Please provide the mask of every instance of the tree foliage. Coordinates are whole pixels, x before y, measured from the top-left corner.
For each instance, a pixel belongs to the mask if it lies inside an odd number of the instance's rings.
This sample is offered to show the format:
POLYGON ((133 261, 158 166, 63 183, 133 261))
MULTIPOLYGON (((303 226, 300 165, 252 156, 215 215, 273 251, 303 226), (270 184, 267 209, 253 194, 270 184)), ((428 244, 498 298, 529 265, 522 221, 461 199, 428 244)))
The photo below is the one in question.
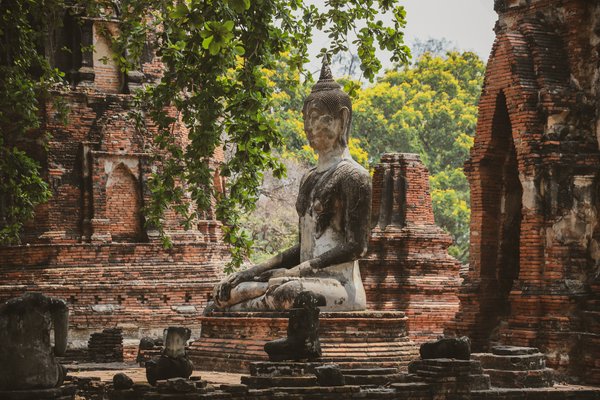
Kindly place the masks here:
MULTIPOLYGON (((232 245, 233 266, 239 265, 250 248, 251 240, 240 225, 240 214, 253 209, 264 170, 272 170, 277 178, 283 175, 285 169, 271 150, 282 145, 282 136, 269 112, 272 108, 276 89, 270 85, 267 71, 275 69, 281 53, 288 52, 287 63, 293 73, 300 71, 308 59, 307 49, 314 28, 327 31, 331 41, 330 52, 334 54, 347 49, 349 31, 356 32, 355 44, 362 63, 361 68, 366 78, 373 79, 381 65, 375 54, 375 44, 393 52, 392 60, 405 62, 409 51, 403 44, 404 9, 388 0, 369 2, 328 0, 322 9, 296 0, 234 0, 208 1, 192 0, 175 2, 160 0, 144 1, 144 10, 137 9, 141 2, 137 0, 122 1, 123 10, 135 9, 135 13, 126 12, 122 16, 121 36, 115 40, 115 47, 131 56, 122 66, 127 69, 136 63, 132 55, 140 53, 129 49, 139 49, 138 33, 142 31, 151 15, 156 38, 154 45, 165 67, 164 75, 158 84, 148 88, 140 97, 141 105, 158 127, 155 141, 162 155, 162 167, 149 182, 153 199, 146 213, 147 221, 160 229, 163 212, 171 206, 191 225, 198 216, 198 211, 208 207, 213 196, 217 197, 217 215, 224 223, 225 240, 232 245), (211 175, 209 160, 218 146, 230 147, 232 156, 221 166, 221 174, 228 178, 227 194, 223 196, 211 190, 211 175), (180 119, 188 129, 188 142, 182 147, 171 135, 172 126, 180 119), (393 26, 387 27, 379 20, 378 9, 394 14, 393 26), (188 196, 198 207, 190 208, 186 202, 188 196)), ((297 87, 299 80, 292 80, 289 88, 297 87)))
POLYGON ((475 53, 467 52, 447 51, 445 55, 440 55, 440 48, 448 44, 435 42, 421 45, 426 48, 433 46, 435 53, 421 49, 422 55, 412 64, 385 73, 375 84, 360 91, 355 102, 355 136, 359 138, 372 163, 378 162, 381 155, 387 152, 409 152, 418 154, 431 173, 431 192, 436 222, 452 235, 455 243, 450 250, 452 254, 465 263, 468 259, 469 221, 470 216, 468 183, 462 169, 473 143, 477 118, 477 105, 483 81, 484 64, 475 53))
MULTIPOLYGON (((375 55, 375 47, 392 51, 392 61, 405 62, 410 52, 403 43, 404 9, 393 0, 361 1, 328 0, 320 7, 297 0, 120 0, 118 9, 119 34, 111 39, 115 58, 123 72, 139 68, 141 54, 149 43, 164 64, 164 73, 160 81, 145 88, 138 98, 140 112, 135 121, 142 130, 149 119, 157 130, 153 141, 160 156, 160 168, 149 181, 152 200, 145 210, 147 222, 162 232, 162 217, 169 207, 181 215, 186 225, 191 227, 217 196, 217 216, 225 223, 225 240, 232 245, 233 266, 239 265, 250 246, 250 239, 240 228, 239 219, 241 214, 253 208, 265 170, 272 170, 275 176, 282 176, 285 170, 271 150, 281 145, 283 139, 270 113, 277 90, 270 86, 266 71, 274 69, 281 53, 288 52, 287 63, 296 77, 308 60, 308 47, 314 30, 326 31, 331 45, 323 50, 335 54, 348 49, 349 33, 354 34, 362 72, 366 78, 373 79, 382 66, 375 55), (228 183, 226 195, 214 193, 209 160, 220 145, 227 148, 232 156, 220 167, 228 183), (177 123, 185 124, 189 137, 179 142, 171 133, 177 123), (390 27, 381 22, 384 12, 393 15, 390 27)), ((61 15, 69 6, 59 0, 15 0, 2 10, 1 38, 3 49, 12 55, 3 61, 2 91, 20 94, 12 107, 31 119, 19 119, 26 126, 14 133, 17 137, 38 126, 36 90, 61 76, 59 71, 53 70, 38 50, 43 48, 44 40, 51 35, 50 25, 55 15, 61 15), (14 77, 17 86, 8 84, 14 77)), ((114 2, 106 0, 86 1, 75 1, 91 16, 113 15, 114 2)), ((37 174, 35 164, 25 163, 31 168, 16 180, 37 174)), ((3 104, 3 118, 8 120, 10 108, 3 104)), ((31 205, 48 197, 32 196, 31 205)), ((289 87, 297 87, 300 81, 294 78, 289 87)))
POLYGON ((40 174, 40 165, 18 147, 21 143, 35 140, 42 122, 39 117, 40 106, 43 102, 49 88, 61 79, 62 73, 51 66, 44 54, 39 52, 40 46, 54 21, 56 11, 65 6, 61 1, 13 1, 3 2, 0 11, 0 197, 0 244, 18 243, 23 223, 32 217, 36 206, 49 198, 50 194, 48 186, 40 174))

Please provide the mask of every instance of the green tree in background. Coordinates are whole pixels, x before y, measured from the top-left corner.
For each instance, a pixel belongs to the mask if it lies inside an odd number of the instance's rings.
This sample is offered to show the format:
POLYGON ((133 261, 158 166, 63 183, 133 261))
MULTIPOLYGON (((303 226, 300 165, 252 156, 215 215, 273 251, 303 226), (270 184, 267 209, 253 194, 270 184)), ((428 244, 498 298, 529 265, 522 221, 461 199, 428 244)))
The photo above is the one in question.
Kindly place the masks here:
MULTIPOLYGON (((347 78, 337 79, 340 83, 356 88, 353 109, 353 131, 350 146, 353 157, 366 166, 374 166, 385 152, 403 152, 418 153, 430 172, 431 195, 436 222, 455 239, 449 251, 462 262, 468 262, 470 209, 469 187, 462 168, 473 142, 477 116, 477 105, 484 73, 484 63, 472 52, 442 51, 450 45, 448 41, 430 40, 419 44, 417 51, 422 55, 413 63, 385 73, 375 84, 361 88, 357 81, 347 78)), ((307 168, 315 159, 308 146, 303 129, 301 111, 303 100, 309 93, 312 81, 308 80, 296 90, 281 89, 276 92, 272 110, 274 120, 284 139, 280 152, 285 160, 295 160, 295 169, 302 167, 307 168)), ((289 185, 271 183, 263 187, 266 195, 259 205, 259 209, 248 225, 249 230, 260 235, 255 242, 256 260, 260 260, 276 247, 268 238, 272 236, 277 243, 282 240, 282 232, 287 232, 292 239, 297 234, 295 213, 287 213, 287 220, 272 210, 283 210, 286 206, 283 199, 296 195, 289 185), (272 227, 267 226, 266 221, 273 222, 272 227)), ((269 75, 274 87, 285 88, 291 72, 282 61, 269 75)), ((293 208, 293 201, 288 201, 287 208, 293 208)))
POLYGON ((359 91, 355 104, 354 135, 360 139, 373 164, 377 163, 382 154, 389 152, 403 152, 418 153, 431 174, 431 192, 436 222, 451 234, 455 243, 450 249, 451 253, 463 262, 468 261, 469 231, 469 187, 462 169, 473 143, 477 118, 477 106, 484 74, 484 64, 475 53, 448 51, 444 56, 425 51, 414 63, 386 73, 373 85, 359 91))

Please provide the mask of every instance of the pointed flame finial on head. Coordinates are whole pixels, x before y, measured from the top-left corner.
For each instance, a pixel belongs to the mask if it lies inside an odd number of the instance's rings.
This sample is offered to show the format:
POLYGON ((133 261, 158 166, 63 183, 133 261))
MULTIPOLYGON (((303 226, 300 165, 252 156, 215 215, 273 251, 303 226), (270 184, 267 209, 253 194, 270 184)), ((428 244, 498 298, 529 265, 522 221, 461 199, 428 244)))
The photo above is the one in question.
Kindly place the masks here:
POLYGON ((311 92, 318 92, 328 90, 341 90, 341 86, 334 79, 330 67, 329 54, 325 53, 323 57, 322 66, 320 75, 319 79, 313 87, 311 92))
POLYGON ((320 74, 319 81, 324 80, 328 80, 333 79, 333 76, 330 67, 330 58, 328 53, 324 53, 322 63, 321 73, 320 74))

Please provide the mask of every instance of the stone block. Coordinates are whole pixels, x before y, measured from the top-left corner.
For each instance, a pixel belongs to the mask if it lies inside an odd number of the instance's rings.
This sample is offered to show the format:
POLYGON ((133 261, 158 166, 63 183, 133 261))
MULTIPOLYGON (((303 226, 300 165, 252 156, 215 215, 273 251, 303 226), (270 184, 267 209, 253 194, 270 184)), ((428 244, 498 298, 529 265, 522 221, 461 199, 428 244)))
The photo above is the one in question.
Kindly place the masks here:
POLYGON ((241 383, 248 386, 250 388, 257 389, 277 387, 310 387, 318 385, 316 376, 312 375, 313 376, 241 376, 241 383))
POLYGON ((317 378, 318 384, 321 386, 344 386, 346 383, 345 377, 338 366, 334 364, 329 364, 321 366, 315 368, 315 374, 317 378))
POLYGON ((521 355, 498 355, 486 353, 473 353, 472 358, 481 362, 482 367, 485 369, 510 370, 519 370, 523 371, 528 370, 536 370, 546 368, 545 357, 542 353, 537 353, 521 355))

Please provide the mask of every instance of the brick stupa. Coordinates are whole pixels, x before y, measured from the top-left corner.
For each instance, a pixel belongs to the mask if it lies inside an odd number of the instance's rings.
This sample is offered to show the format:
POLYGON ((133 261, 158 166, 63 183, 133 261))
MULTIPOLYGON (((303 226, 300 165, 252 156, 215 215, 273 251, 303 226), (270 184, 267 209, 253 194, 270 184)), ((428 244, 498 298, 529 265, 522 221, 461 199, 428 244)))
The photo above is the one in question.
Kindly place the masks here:
POLYGON ((367 256, 361 262, 361 272, 367 296, 368 308, 372 310, 402 310, 407 313, 409 336, 417 342, 437 339, 458 309, 459 262, 448 254, 448 248, 452 243, 451 237, 435 224, 429 187, 429 173, 416 154, 397 153, 384 155, 376 167, 373 178, 372 231, 367 256))

